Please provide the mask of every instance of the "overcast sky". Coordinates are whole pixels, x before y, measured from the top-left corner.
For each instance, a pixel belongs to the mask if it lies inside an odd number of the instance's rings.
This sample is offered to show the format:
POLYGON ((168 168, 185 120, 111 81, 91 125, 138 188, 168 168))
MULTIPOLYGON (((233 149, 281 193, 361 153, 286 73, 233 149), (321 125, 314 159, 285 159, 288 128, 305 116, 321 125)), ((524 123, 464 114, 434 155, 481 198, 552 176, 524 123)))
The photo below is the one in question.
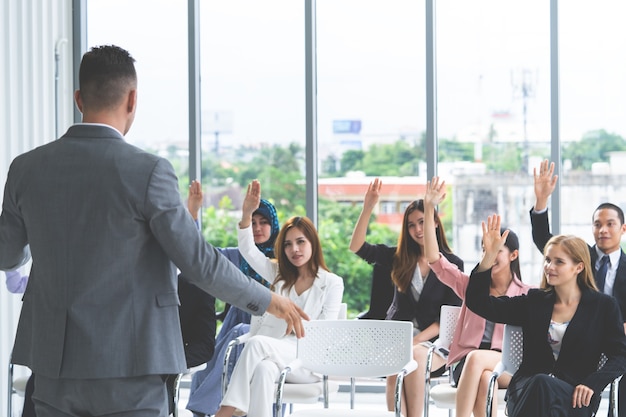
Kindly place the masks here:
MULTIPOLYGON (((549 2, 544 0, 488 1, 437 0, 438 130, 440 137, 477 140, 491 123, 499 123, 514 139, 521 134, 523 122, 522 71, 528 73, 527 116, 529 140, 549 140, 549 2), (493 119, 494 112, 508 117, 493 119)), ((420 134, 425 128, 424 1, 406 0, 317 0, 318 57, 318 135, 322 145, 342 138, 332 134, 332 120, 361 120, 361 137, 381 140, 420 134)), ((220 116, 221 139, 228 143, 304 141, 304 2, 295 0, 206 0, 200 2, 202 106, 208 117, 220 116)), ((136 57, 140 80, 138 116, 128 139, 140 143, 187 141, 187 12, 184 0, 89 0, 89 45, 115 43, 129 50, 136 57)), ((576 138, 586 131, 601 128, 626 136, 626 58, 626 29, 622 24, 626 3, 622 0, 600 0, 596 1, 568 0, 560 4, 561 108, 561 130, 566 138, 576 138)))

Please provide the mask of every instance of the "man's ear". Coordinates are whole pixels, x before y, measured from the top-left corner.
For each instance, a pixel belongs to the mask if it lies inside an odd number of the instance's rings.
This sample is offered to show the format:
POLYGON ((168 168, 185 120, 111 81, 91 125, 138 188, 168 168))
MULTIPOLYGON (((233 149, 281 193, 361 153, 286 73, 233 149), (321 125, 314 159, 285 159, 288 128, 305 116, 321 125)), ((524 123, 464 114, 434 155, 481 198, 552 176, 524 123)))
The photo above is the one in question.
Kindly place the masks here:
POLYGON ((137 101, 137 89, 133 89, 129 91, 127 101, 127 112, 132 113, 134 113, 136 109, 137 101))
POLYGON ((77 107, 80 112, 83 113, 83 106, 82 99, 80 94, 80 90, 75 90, 74 95, 74 99, 77 107))

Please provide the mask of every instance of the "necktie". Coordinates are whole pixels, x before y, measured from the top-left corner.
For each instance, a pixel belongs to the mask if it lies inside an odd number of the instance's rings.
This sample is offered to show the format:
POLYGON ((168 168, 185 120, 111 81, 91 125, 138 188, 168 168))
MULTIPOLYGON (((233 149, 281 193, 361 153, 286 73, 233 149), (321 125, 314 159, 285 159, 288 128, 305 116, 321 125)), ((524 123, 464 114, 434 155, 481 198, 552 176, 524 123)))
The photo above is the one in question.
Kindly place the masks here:
POLYGON ((608 268, 609 262, 609 255, 604 255, 600 261, 599 267, 597 271, 595 279, 596 279, 596 284, 600 292, 604 291, 605 280, 608 268))

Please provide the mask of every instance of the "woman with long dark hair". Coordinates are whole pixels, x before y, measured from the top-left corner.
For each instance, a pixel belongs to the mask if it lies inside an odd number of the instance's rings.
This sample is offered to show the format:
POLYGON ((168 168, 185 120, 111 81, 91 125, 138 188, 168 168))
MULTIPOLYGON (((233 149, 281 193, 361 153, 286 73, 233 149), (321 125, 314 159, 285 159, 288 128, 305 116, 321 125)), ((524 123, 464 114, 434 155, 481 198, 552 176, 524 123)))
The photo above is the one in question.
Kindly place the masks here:
MULTIPOLYGON (((395 287, 394 299, 387 313, 387 319, 410 321, 414 324, 414 346, 418 346, 422 343, 435 340, 439 333, 439 320, 441 305, 461 305, 460 300, 450 288, 440 282, 432 271, 424 254, 424 202, 420 199, 411 202, 405 210, 397 246, 388 246, 384 244, 371 244, 365 241, 370 218, 379 200, 382 183, 377 177, 369 186, 364 198, 363 208, 354 230, 349 249, 371 264, 381 264, 391 267, 391 278, 395 287)), ((404 384, 402 409, 406 411, 406 417, 418 417, 422 415, 424 400, 424 374, 425 364, 418 361, 418 370, 406 376, 404 384)), ((438 214, 434 213, 433 217, 437 225, 437 241, 440 252, 462 271, 464 262, 453 254, 449 246, 438 214)), ((395 377, 388 375, 386 392, 388 410, 393 410, 395 377)))
MULTIPOLYGON (((464 302, 461 309, 447 360, 447 366, 454 366, 453 379, 457 386, 456 399, 456 417, 481 417, 485 416, 488 383, 492 370, 501 359, 503 332, 503 325, 488 321, 469 310, 464 302)), ((463 299, 469 282, 469 277, 439 253, 436 237, 436 225, 432 219, 435 207, 445 199, 446 193, 445 182, 434 176, 427 186, 425 197, 425 224, 424 228, 425 254, 431 267, 435 272, 438 279, 454 290, 457 295, 463 299)), ((508 229, 508 235, 503 246, 498 252, 491 270, 491 281, 490 294, 494 296, 513 296, 527 293, 531 287, 521 281, 519 254, 519 240, 516 234, 508 229)), ((499 387, 505 388, 512 377, 504 372, 497 381, 499 387)), ((433 367, 441 366, 446 360, 438 356, 433 356, 433 367)), ((426 350, 418 356, 426 356, 426 350)), ((493 410, 498 410, 494 403, 493 410)))

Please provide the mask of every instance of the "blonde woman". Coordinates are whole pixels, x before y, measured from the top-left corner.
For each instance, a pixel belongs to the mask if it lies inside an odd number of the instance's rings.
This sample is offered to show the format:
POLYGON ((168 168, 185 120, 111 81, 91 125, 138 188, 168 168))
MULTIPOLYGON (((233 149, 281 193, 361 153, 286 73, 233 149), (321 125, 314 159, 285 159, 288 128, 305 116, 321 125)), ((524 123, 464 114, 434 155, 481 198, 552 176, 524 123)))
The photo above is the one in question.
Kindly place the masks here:
POLYGON ((487 223, 483 223, 483 244, 485 249, 483 259, 472 273, 466 294, 466 302, 470 309, 488 320, 520 326, 524 331, 523 359, 518 370, 513 376, 508 388, 507 412, 510 417, 592 416, 597 411, 604 388, 615 378, 626 372, 626 339, 621 315, 616 299, 598 291, 594 282, 588 247, 582 239, 571 235, 560 235, 552 237, 545 246, 543 271, 540 289, 530 289, 528 294, 514 297, 495 297, 490 295, 491 271, 498 253, 506 240, 508 232, 500 233, 500 216, 489 216, 487 223), (603 352, 609 359, 599 370, 598 364, 603 352))

